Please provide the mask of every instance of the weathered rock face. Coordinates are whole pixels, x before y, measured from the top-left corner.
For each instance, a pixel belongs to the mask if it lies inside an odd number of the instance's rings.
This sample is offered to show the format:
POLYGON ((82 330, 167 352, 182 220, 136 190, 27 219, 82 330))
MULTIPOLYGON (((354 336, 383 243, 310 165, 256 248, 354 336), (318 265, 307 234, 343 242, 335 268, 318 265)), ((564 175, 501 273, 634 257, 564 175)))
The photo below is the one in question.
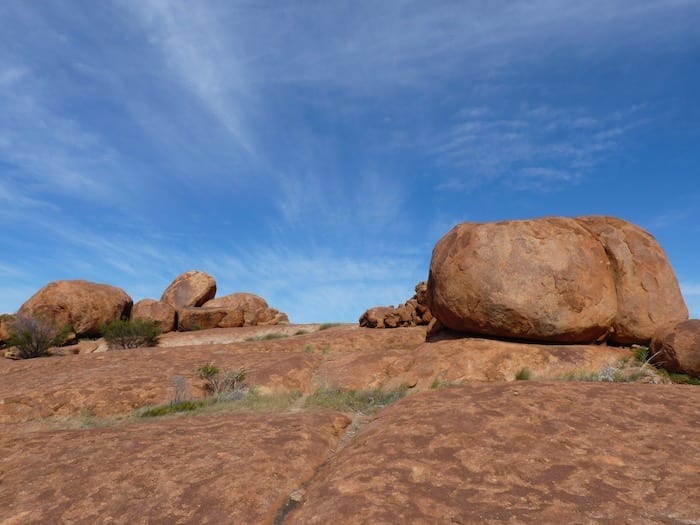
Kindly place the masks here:
POLYGON ((181 308, 202 306, 205 302, 213 298, 216 293, 216 283, 213 277, 201 271, 187 271, 176 278, 166 289, 161 297, 161 301, 169 304, 177 310, 181 308))
POLYGON ((10 336, 10 327, 15 316, 8 314, 0 315, 0 343, 4 342, 8 340, 10 336))
POLYGON ((444 524, 486 524, 509 523, 527 524, 596 523, 693 523, 700 507, 697 496, 700 444, 697 427, 698 390, 679 387, 651 388, 645 385, 610 385, 590 383, 510 383, 477 383, 460 387, 433 390, 406 397, 390 406, 327 461, 321 473, 306 486, 305 501, 283 520, 288 525, 395 523, 444 524), (642 490, 650 477, 678 490, 642 490), (683 426, 688 437, 674 441, 662 435, 679 436, 683 426), (601 424, 599 417, 611 409, 615 415, 601 424))
POLYGON ((687 374, 693 376, 700 377, 700 319, 691 319, 659 330, 652 340, 650 351, 654 363, 672 372, 687 374))
POLYGON ((143 299, 135 304, 132 310, 131 317, 132 320, 141 319, 151 321, 158 327, 161 333, 166 333, 176 329, 176 310, 170 304, 150 299, 143 299))
POLYGON ((432 319, 432 315, 427 304, 427 282, 419 282, 416 286, 414 296, 405 303, 397 307, 389 306, 380 306, 371 308, 362 314, 359 320, 360 326, 371 328, 391 328, 427 325, 432 319))
POLYGON ((617 298, 617 310, 613 323, 612 342, 620 344, 648 344, 657 329, 661 326, 682 321, 688 319, 688 312, 674 272, 665 253, 653 236, 639 227, 622 220, 610 217, 582 217, 577 219, 583 226, 593 233, 603 245, 611 262, 615 277, 617 298))
POLYGON ((268 304, 262 297, 249 293, 235 293, 208 301, 202 306, 208 308, 223 308, 232 311, 240 312, 243 317, 243 324, 234 326, 252 326, 267 325, 284 324, 289 322, 287 315, 273 308, 270 308, 268 304))
POLYGON ((124 318, 128 319, 133 303, 132 299, 122 290, 112 286, 79 280, 64 280, 50 283, 40 290, 20 307, 19 313, 41 316, 51 320, 59 327, 71 325, 76 336, 87 336, 91 337, 100 335, 102 325, 117 320, 124 318))
POLYGON ((436 244, 433 253, 428 284, 428 302, 432 313, 445 327, 462 332, 498 337, 550 342, 589 343, 606 337, 617 312, 617 297, 611 264, 601 243, 576 220, 565 218, 546 218, 542 219, 479 224, 475 223, 460 223, 436 244))
POLYGON ((188 331, 203 330, 215 328, 225 328, 240 327, 244 326, 244 317, 242 311, 235 309, 231 309, 224 307, 189 307, 178 310, 178 331, 188 331))

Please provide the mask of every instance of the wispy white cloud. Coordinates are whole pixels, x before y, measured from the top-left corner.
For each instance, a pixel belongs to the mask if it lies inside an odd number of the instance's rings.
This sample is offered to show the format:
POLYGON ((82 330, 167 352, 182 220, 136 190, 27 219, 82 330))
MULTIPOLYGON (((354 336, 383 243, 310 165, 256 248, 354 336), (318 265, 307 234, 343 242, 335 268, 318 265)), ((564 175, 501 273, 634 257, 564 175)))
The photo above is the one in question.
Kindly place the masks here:
POLYGON ((645 120, 639 113, 641 109, 636 107, 610 115, 592 115, 580 108, 555 108, 547 106, 512 110, 510 115, 505 115, 504 109, 468 108, 455 113, 455 121, 442 136, 437 137, 438 142, 432 149, 432 153, 442 166, 462 169, 460 173, 440 183, 440 189, 472 189, 480 184, 499 180, 516 189, 531 190, 544 190, 578 182, 582 176, 620 146, 619 142, 625 134, 644 124, 645 120))
POLYGON ((129 0, 124 2, 148 31, 151 44, 159 48, 180 83, 198 98, 201 103, 231 135, 237 145, 250 154, 254 154, 255 146, 250 127, 246 121, 253 99, 244 60, 240 58, 247 50, 238 49, 234 37, 236 27, 225 26, 217 16, 220 10, 211 4, 160 0, 129 0))

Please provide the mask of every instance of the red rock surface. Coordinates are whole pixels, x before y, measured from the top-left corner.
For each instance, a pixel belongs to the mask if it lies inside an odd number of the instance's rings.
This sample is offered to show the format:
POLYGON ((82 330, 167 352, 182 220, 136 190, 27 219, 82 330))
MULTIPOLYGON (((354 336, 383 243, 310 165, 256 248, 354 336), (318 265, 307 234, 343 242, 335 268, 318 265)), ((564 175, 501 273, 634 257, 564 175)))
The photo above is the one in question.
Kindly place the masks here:
MULTIPOLYGON (((32 420, 54 416, 75 416, 87 411, 99 417, 123 413, 140 407, 162 403, 169 399, 173 376, 185 376, 193 393, 199 393, 201 382, 197 377, 197 367, 212 361, 223 368, 248 370, 247 381, 263 393, 300 391, 307 394, 318 388, 371 389, 379 387, 389 389, 404 385, 428 388, 435 382, 510 380, 524 367, 528 367, 534 378, 549 378, 584 372, 595 372, 606 363, 615 363, 631 352, 614 347, 549 347, 545 345, 523 345, 486 340, 459 340, 424 343, 425 327, 399 328, 389 331, 345 327, 271 340, 245 340, 277 333, 266 327, 251 327, 165 334, 161 347, 113 351, 20 361, 0 360, 0 423, 32 420)), ((293 334, 299 327, 282 326, 279 333, 293 334)))
POLYGON ((375 330, 344 326, 319 331, 319 325, 284 325, 165 333, 159 347, 0 362, 0 524, 35 523, 450 523, 599 523, 691 523, 700 513, 696 494, 700 488, 700 388, 676 385, 510 381, 523 366, 538 380, 592 370, 632 354, 623 348, 519 344, 479 339, 442 340, 425 344, 425 327, 375 330), (247 369, 246 382, 262 395, 297 392, 308 394, 320 389, 390 390, 406 384, 412 387, 407 398, 380 412, 378 417, 305 409, 303 397, 286 409, 228 411, 143 421, 131 415, 134 408, 163 403, 172 398, 172 378, 183 376, 193 394, 201 395, 196 369, 209 361, 225 369, 247 369), (446 383, 467 383, 458 387, 432 389, 446 383), (278 339, 263 339, 271 334, 288 335, 278 339))
POLYGON ((513 523, 631 524, 696 523, 700 512, 700 411, 700 389, 688 386, 518 382, 478 384, 421 393, 397 402, 384 411, 325 466, 308 487, 304 504, 284 520, 286 524, 449 523, 478 524, 513 523))
POLYGON ((132 309, 131 320, 139 319, 151 321, 155 324, 162 333, 170 332, 176 328, 176 310, 170 304, 150 299, 144 299, 137 302, 132 309))
POLYGON ((93 429, 29 432, 20 427, 5 428, 0 438, 0 523, 35 524, 62 523, 109 523, 129 525, 140 523, 198 524, 247 523, 272 523, 292 492, 308 482, 336 444, 349 418, 335 412, 283 413, 233 413, 172 418, 93 429))
POLYGON ((650 349, 653 362, 672 372, 680 373, 700 377, 700 320, 692 319, 659 330, 653 339, 650 349))
POLYGON ((615 316, 617 303, 614 279, 605 250, 592 234, 573 219, 554 218, 490 223, 463 223, 456 226, 437 243, 433 251, 428 284, 428 301, 432 314, 446 327, 458 331, 495 337, 566 343, 589 343, 606 336, 615 316))
POLYGON ((610 217, 582 217, 577 219, 582 225, 592 232, 605 248, 611 262, 615 277, 617 296, 617 311, 613 323, 613 331, 610 341, 620 344, 641 344, 648 345, 656 330, 662 326, 683 321, 688 318, 688 312, 674 272, 664 251, 653 236, 639 227, 622 220, 610 217))
POLYGON ((100 335, 102 325, 123 318, 129 318, 133 302, 131 298, 122 290, 112 286, 80 280, 69 280, 49 283, 22 305, 19 312, 44 317, 51 320, 60 328, 70 324, 77 337, 100 335))
POLYGON ((216 280, 210 275, 200 271, 191 270, 179 275, 165 290, 160 300, 173 306, 176 310, 185 307, 191 307, 200 306, 215 296, 216 292, 216 280))

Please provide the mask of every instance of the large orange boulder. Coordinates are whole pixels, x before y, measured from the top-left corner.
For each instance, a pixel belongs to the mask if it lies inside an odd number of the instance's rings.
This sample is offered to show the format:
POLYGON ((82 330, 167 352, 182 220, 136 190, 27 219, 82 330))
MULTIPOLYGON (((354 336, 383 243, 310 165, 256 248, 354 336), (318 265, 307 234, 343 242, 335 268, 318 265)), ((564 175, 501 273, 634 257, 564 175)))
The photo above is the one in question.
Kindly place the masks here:
POLYGON ((240 312, 243 318, 243 326, 268 325, 285 324, 289 322, 288 318, 286 314, 275 309, 269 307, 268 303, 261 297, 251 293, 246 293, 240 292, 210 300, 202 305, 206 308, 221 308, 233 311, 240 312))
POLYGON ((216 292, 216 281, 212 276, 203 272, 194 270, 185 272, 176 278, 166 289, 161 297, 161 301, 169 304, 176 309, 187 307, 195 307, 200 306, 215 296, 216 292))
POLYGON ((456 226, 435 245, 431 262, 428 286, 428 301, 431 312, 442 325, 453 330, 496 337, 550 342, 587 343, 606 338, 617 311, 617 295, 611 264, 602 244, 576 220, 567 218, 545 218, 541 219, 487 223, 463 223, 456 226))
POLYGON ((159 329, 161 333, 166 333, 172 331, 176 328, 176 310, 169 304, 164 302, 151 299, 142 299, 135 304, 132 310, 131 317, 132 320, 140 319, 150 321, 159 329))
POLYGON ((49 319, 58 327, 70 325, 77 337, 85 336, 92 337, 100 335, 102 325, 121 319, 128 319, 133 303, 132 299, 121 289, 109 285, 94 283, 82 280, 64 280, 50 283, 45 286, 20 307, 19 313, 39 316, 49 319))
POLYGON ((700 319, 693 319, 659 329, 652 340, 650 351, 654 363, 672 372, 679 373, 700 377, 700 319))
POLYGON ((620 219, 609 217, 582 217, 577 220, 586 228, 594 234, 604 247, 611 263, 615 278, 617 298, 617 310, 613 323, 612 342, 620 344, 648 344, 657 329, 661 326, 682 321, 688 318, 688 311, 682 296, 675 274, 664 251, 653 236, 639 227, 620 219))

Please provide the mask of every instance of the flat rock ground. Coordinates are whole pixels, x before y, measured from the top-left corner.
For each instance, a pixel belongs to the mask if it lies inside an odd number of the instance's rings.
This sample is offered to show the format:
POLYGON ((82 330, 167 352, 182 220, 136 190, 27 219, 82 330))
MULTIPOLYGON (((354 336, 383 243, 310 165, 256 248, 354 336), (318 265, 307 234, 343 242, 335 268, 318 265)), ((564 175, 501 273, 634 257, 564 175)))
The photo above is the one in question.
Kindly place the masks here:
POLYGON ((0 360, 0 523, 214 523, 561 523, 700 524, 700 387, 681 385, 563 381, 599 370, 629 356, 628 349, 524 345, 476 339, 424 343, 425 329, 374 330, 345 326, 319 331, 317 325, 216 330, 165 335, 157 348, 78 354, 22 361, 0 360), (248 385, 271 400, 293 393, 288 404, 267 403, 156 418, 139 418, 133 410, 166 402, 173 396, 172 377, 181 376, 195 396, 202 395, 195 369, 208 361, 229 369, 246 368, 248 385), (390 390, 410 386, 406 397, 373 414, 305 407, 306 396, 320 389, 390 390), (531 381, 512 381, 525 367, 530 371, 531 381), (289 336, 277 339, 246 340, 271 333, 289 336))

